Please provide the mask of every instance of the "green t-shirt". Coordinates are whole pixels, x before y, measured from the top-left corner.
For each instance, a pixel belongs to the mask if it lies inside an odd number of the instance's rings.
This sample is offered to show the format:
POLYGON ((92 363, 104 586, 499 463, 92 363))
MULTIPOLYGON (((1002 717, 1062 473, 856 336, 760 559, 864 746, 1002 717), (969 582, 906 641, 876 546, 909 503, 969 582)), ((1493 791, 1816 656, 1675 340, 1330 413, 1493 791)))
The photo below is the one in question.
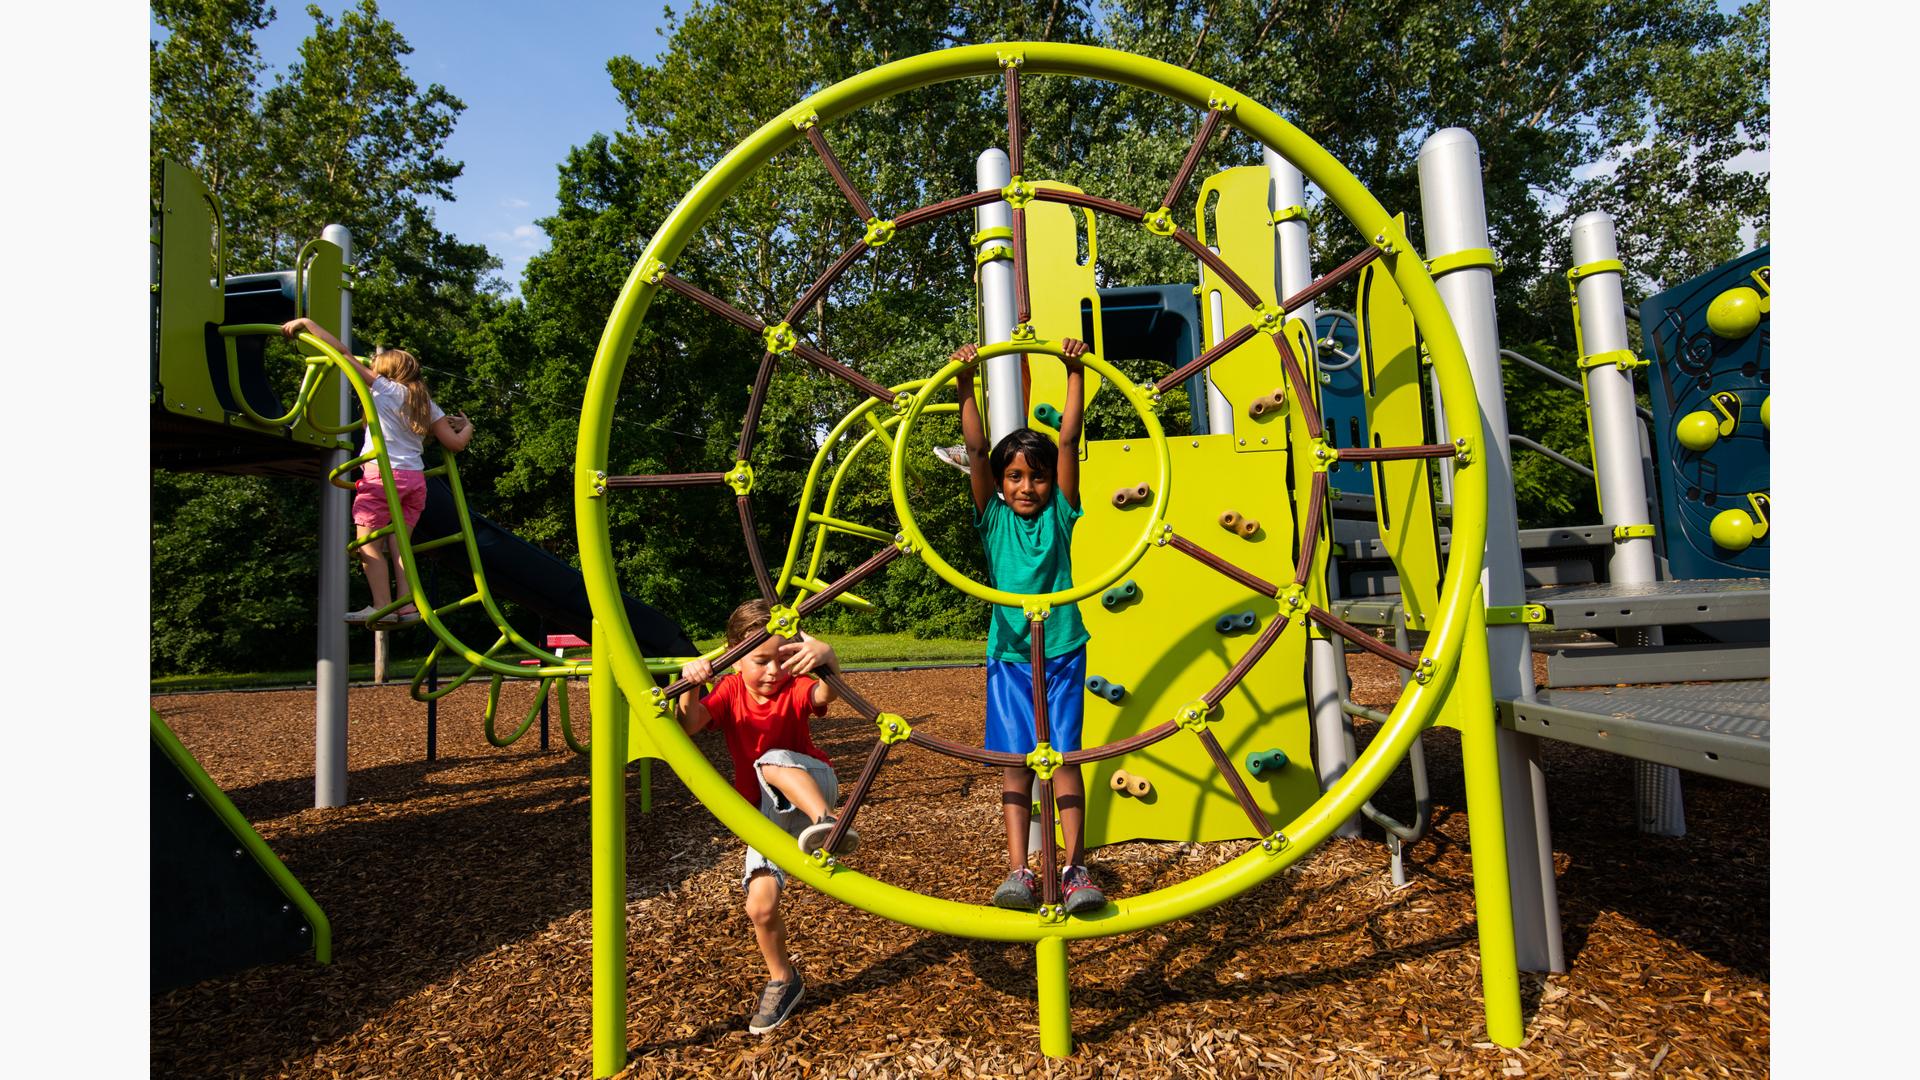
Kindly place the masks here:
MULTIPOLYGON (((989 563, 991 585, 1004 591, 1031 594, 1053 593, 1072 587, 1071 540, 1074 524, 1084 514, 1056 491, 1048 506, 1031 519, 1023 519, 996 495, 976 518, 989 563)), ((1027 620, 1021 607, 994 604, 990 614, 988 653, 990 658, 1021 662, 1031 661, 1031 642, 1027 620)), ((1075 604, 1055 608, 1046 621, 1044 639, 1048 659, 1071 653, 1089 639, 1075 604)))

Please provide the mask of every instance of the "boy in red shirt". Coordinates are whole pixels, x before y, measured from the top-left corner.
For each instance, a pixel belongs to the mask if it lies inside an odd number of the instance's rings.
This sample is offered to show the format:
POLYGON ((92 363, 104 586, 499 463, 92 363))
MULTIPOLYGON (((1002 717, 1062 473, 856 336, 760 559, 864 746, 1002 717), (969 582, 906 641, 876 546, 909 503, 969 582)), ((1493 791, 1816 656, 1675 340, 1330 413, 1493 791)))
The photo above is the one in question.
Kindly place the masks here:
MULTIPOLYGON (((776 824, 796 836, 802 852, 822 846, 837 819, 831 812, 838 800, 838 782, 827 756, 810 740, 809 717, 823 714, 836 693, 824 680, 801 677, 821 666, 837 671, 837 659, 830 645, 802 633, 797 641, 775 635, 738 661, 736 672, 720 678, 703 697, 697 692, 714 674, 710 661, 696 659, 683 666, 680 676, 691 684, 680 700, 680 723, 689 736, 713 724, 723 735, 734 766, 734 788, 776 824)), ((804 985, 787 952, 785 927, 778 905, 786 877, 776 865, 749 846, 742 878, 746 909, 771 977, 748 1027, 756 1035, 772 1030, 786 1019, 801 999, 804 985)), ((730 616, 727 634, 729 648, 767 626, 772 612, 766 600, 754 600, 739 606, 730 616)), ((857 832, 847 829, 836 854, 851 854, 858 844, 857 832)))

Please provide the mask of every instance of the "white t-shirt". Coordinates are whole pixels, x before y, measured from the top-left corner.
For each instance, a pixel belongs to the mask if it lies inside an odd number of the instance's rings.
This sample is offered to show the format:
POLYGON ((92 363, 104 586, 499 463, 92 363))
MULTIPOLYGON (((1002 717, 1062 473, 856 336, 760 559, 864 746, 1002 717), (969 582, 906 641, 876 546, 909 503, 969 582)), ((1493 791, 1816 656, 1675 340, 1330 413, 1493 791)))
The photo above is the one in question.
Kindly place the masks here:
MULTIPOLYGON (((391 466, 395 470, 424 471, 422 437, 414 433, 405 418, 406 387, 380 375, 370 384, 369 391, 374 403, 391 466)), ((429 427, 445 415, 442 409, 429 399, 429 427)), ((373 448, 370 431, 362 445, 361 454, 371 453, 373 448)))

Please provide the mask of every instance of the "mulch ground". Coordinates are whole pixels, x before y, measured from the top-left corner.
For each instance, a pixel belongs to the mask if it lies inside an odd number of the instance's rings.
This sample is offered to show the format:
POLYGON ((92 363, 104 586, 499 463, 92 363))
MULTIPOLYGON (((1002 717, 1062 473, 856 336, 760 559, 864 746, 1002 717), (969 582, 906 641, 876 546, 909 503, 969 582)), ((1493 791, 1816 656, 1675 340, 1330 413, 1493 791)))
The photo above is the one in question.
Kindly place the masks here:
MULTIPOLYGON (((1378 832, 1330 842, 1300 865, 1230 904, 1150 932, 1071 945, 1076 1055, 1058 1063, 1038 1055, 1032 948, 943 937, 900 926, 796 885, 783 903, 808 998, 790 1022, 764 1038, 746 1035, 744 1021, 766 979, 737 888, 742 849, 664 768, 655 767, 653 813, 630 806, 630 1076, 1242 1077, 1765 1075, 1769 1064, 1768 792, 1688 774, 1686 838, 1645 838, 1634 829, 1631 761, 1549 742, 1545 750, 1569 972, 1522 978, 1527 1041, 1512 1051, 1488 1043, 1482 1019, 1466 818, 1456 739, 1439 729, 1426 736, 1435 810, 1432 834, 1409 850, 1408 886, 1395 890, 1378 832)), ((156 697, 153 704, 330 915, 337 959, 273 964, 153 997, 150 1071, 166 1077, 590 1077, 589 795, 586 762, 560 747, 492 749, 480 735, 481 690, 468 687, 442 703, 438 762, 423 762, 424 710, 400 686, 351 690, 350 806, 312 810, 312 692, 257 692, 156 697)), ((1001 876, 997 780, 987 771, 910 748, 893 755, 861 820, 863 870, 933 895, 979 902, 1001 876)), ((961 669, 851 675, 868 698, 951 740, 979 740, 985 703, 982 672, 961 669)), ((1094 851, 1088 862, 1109 894, 1136 893, 1185 879, 1237 855, 1245 845, 1132 843, 1094 851)), ((870 726, 838 704, 815 732, 849 786, 870 742, 870 726)), ((1385 706, 1395 690, 1388 668, 1354 656, 1355 699, 1385 706)), ((1404 820, 1413 806, 1405 769, 1375 801, 1404 820)), ((532 689, 509 688, 503 712, 525 711, 532 689)), ((724 761, 719 741, 700 736, 711 761, 724 761)))

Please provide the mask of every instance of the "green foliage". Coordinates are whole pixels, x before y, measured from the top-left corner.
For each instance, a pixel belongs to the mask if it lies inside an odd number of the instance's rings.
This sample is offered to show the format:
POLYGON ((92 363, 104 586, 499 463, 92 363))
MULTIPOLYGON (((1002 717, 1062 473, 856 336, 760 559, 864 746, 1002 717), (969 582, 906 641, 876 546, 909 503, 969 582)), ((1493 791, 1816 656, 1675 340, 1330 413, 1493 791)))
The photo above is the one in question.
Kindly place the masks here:
MULTIPOLYGON (((608 316, 649 237, 698 180, 750 132, 811 92, 892 59, 972 41, 1039 39, 1105 44, 1193 68, 1271 106, 1317 140, 1421 236, 1416 149, 1437 128, 1466 126, 1481 144, 1492 244, 1508 269, 1496 282, 1503 334, 1554 369, 1573 374, 1564 274, 1570 216, 1597 207, 1617 217, 1621 250, 1640 288, 1676 280, 1735 254, 1743 229, 1767 230, 1766 175, 1736 171, 1768 144, 1768 21, 1764 1, 1723 16, 1710 0, 1532 0, 1503 6, 1460 0, 1133 0, 1036 4, 696 2, 671 20, 670 42, 655 62, 616 55, 606 66, 628 120, 576 147, 558 167, 558 205, 514 298, 503 295, 486 252, 439 233, 424 200, 447 197, 460 167, 442 152, 464 106, 444 86, 417 84, 406 72, 407 41, 369 0, 333 20, 317 11, 298 64, 262 94, 251 35, 273 17, 259 0, 158 1, 153 16, 170 34, 153 48, 153 147, 204 172, 226 203, 233 272, 276 265, 329 220, 354 228, 359 340, 404 345, 423 357, 438 400, 472 414, 478 435, 461 462, 475 508, 558 553, 573 554, 572 478, 582 392, 608 316)), ((627 355, 612 432, 610 470, 630 474, 723 470, 733 461, 761 343, 686 300, 662 292, 627 355)), ((974 332, 967 214, 903 233, 842 276, 822 302, 790 319, 810 341, 883 384, 923 378, 974 332)), ((741 308, 775 322, 862 228, 819 162, 802 144, 742 184, 686 248, 673 272, 741 308)), ((1029 176, 1055 178, 1143 206, 1157 206, 1199 120, 1190 110, 1118 84, 1034 76, 1023 83, 1029 176)), ((973 189, 977 151, 1005 143, 1005 107, 990 80, 966 80, 906 93, 836 122, 824 133, 855 184, 884 216, 973 189)), ((621 584, 702 634, 716 632, 735 603, 756 591, 729 491, 711 488, 621 491, 608 502, 621 584)), ((216 589, 197 579, 220 563, 186 559, 194 535, 218 551, 237 543, 202 530, 224 505, 295 522, 312 499, 304 486, 269 512, 256 488, 172 477, 167 501, 156 494, 155 552, 156 670, 220 645, 178 638, 205 609, 172 606, 182 596, 311 592, 287 565, 265 562, 216 589)), ((752 449, 755 528, 777 574, 805 475, 828 430, 859 400, 851 388, 791 358, 776 365, 752 449)), ((917 559, 901 559, 858 589, 879 611, 832 607, 821 625, 834 631, 966 636, 984 632, 984 609, 940 583, 917 559)), ((923 531, 962 572, 982 573, 964 477, 929 452, 960 441, 951 419, 928 418, 908 449, 909 486, 923 531)), ((1509 370, 1510 427, 1582 462, 1587 432, 1576 394, 1509 370)), ((1514 459, 1523 526, 1592 520, 1592 483, 1524 449, 1514 459)), ((1102 283, 1192 281, 1193 260, 1174 245, 1101 220, 1102 283)), ((882 447, 850 466, 835 514, 884 527, 893 519, 882 447)), ((1354 253, 1360 239, 1333 213, 1314 215, 1315 263, 1326 268, 1354 253)), ((1198 174, 1258 160, 1258 147, 1228 126, 1206 150, 1198 174)), ((1117 437, 1138 429, 1123 401, 1105 394, 1089 406, 1089 437, 1117 437)), ((872 542, 835 535, 822 576, 830 580, 869 556, 872 542)), ((1161 410, 1172 434, 1186 431, 1188 404, 1177 390, 1161 410)), ((1139 380, 1163 374, 1116 348, 1108 356, 1139 380)), ((828 450, 823 489, 852 440, 828 450)), ((1191 222, 1197 182, 1174 210, 1191 222)), ((304 565, 310 539, 285 549, 304 565)))

